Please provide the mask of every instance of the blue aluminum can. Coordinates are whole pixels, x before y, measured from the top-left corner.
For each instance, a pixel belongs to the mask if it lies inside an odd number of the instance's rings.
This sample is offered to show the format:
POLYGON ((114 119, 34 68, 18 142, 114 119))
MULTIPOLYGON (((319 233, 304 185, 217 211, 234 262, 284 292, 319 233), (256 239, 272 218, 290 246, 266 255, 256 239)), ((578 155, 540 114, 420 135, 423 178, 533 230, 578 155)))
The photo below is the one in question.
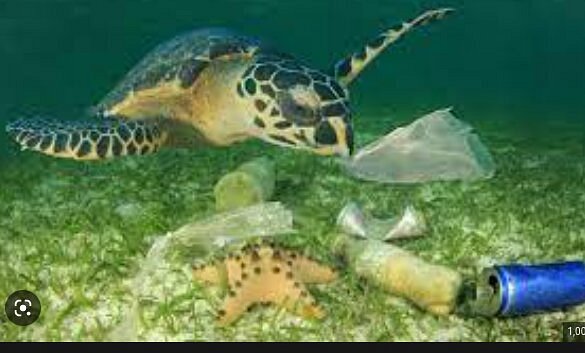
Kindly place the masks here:
POLYGON ((557 310, 566 307, 585 303, 585 262, 565 262, 558 263, 535 265, 524 265, 518 264, 495 266, 484 270, 476 284, 476 301, 474 307, 474 311, 479 314, 489 316, 509 316, 524 315, 533 313, 557 310))

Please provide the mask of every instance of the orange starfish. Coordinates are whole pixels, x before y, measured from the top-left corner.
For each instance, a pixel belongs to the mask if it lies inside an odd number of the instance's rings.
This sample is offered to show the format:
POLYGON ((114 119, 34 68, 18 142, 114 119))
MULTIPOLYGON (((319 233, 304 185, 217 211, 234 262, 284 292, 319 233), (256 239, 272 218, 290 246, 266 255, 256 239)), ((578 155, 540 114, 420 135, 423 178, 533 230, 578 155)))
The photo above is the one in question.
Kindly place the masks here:
POLYGON ((218 313, 219 324, 223 326, 232 323, 237 319, 251 306, 256 303, 264 304, 269 303, 275 304, 306 318, 322 318, 324 313, 306 288, 305 284, 330 282, 336 278, 336 273, 330 268, 320 264, 295 251, 286 250, 270 245, 257 245, 247 247, 236 253, 232 254, 222 261, 202 266, 194 266, 193 275, 196 280, 218 285, 227 285, 228 295, 218 313))

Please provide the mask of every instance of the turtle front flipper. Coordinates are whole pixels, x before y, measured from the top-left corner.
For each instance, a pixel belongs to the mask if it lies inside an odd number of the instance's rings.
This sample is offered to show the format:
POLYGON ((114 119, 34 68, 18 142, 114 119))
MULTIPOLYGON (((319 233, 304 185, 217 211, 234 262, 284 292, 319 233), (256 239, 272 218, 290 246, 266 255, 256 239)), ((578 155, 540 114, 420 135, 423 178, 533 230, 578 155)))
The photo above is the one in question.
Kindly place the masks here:
POLYGON ((416 28, 442 18, 455 10, 448 8, 434 10, 428 11, 413 19, 402 23, 391 28, 385 31, 369 42, 359 51, 337 62, 333 69, 334 75, 341 85, 347 86, 360 74, 362 70, 390 45, 400 39, 403 35, 416 28))
POLYGON ((42 119, 24 119, 7 124, 6 131, 24 150, 33 150, 50 156, 80 160, 99 160, 128 155, 141 155, 155 152, 167 141, 167 132, 161 129, 155 120, 136 120, 128 121, 113 119, 104 119, 92 122, 73 121, 69 122, 61 122, 42 119))

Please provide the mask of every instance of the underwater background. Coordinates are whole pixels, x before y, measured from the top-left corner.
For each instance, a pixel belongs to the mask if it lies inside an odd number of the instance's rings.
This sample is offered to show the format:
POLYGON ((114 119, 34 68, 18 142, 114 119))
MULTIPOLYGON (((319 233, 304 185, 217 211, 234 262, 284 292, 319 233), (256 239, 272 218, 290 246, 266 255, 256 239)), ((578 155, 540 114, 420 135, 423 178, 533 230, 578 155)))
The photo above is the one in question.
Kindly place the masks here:
MULTIPOLYGON (((498 169, 491 180, 469 183, 459 182, 393 186, 362 182, 349 178, 337 164, 326 158, 252 142, 224 149, 168 150, 152 156, 132 157, 105 163, 77 163, 20 151, 0 128, 0 300, 18 289, 27 288, 41 297, 44 312, 37 323, 23 329, 0 319, 0 340, 104 340, 124 318, 123 308, 133 301, 127 286, 154 238, 213 212, 213 185, 221 176, 252 157, 267 155, 276 161, 278 175, 275 199, 294 210, 299 232, 284 242, 308 250, 324 261, 334 262, 329 239, 337 212, 352 198, 377 215, 393 215, 411 202, 425 212, 432 229, 428 237, 403 245, 428 260, 451 266, 470 276, 483 266, 512 262, 543 262, 585 258, 585 2, 578 0, 310 0, 190 0, 170 1, 0 0, 0 127, 21 116, 46 115, 62 120, 82 118, 86 108, 100 100, 138 60, 157 44, 189 29, 212 26, 228 27, 269 42, 317 68, 326 69, 388 27, 433 8, 452 7, 457 11, 443 20, 409 34, 370 66, 350 88, 358 147, 437 108, 452 107, 458 118, 471 124, 493 155, 498 169)), ((229 329, 214 328, 213 300, 190 279, 188 254, 181 254, 153 282, 149 299, 142 302, 140 324, 133 338, 152 340, 560 340, 559 324, 564 321, 585 321, 584 306, 561 312, 506 320, 438 318, 421 311, 344 272, 335 285, 314 291, 329 315, 321 322, 303 322, 271 309, 255 310, 229 329)))

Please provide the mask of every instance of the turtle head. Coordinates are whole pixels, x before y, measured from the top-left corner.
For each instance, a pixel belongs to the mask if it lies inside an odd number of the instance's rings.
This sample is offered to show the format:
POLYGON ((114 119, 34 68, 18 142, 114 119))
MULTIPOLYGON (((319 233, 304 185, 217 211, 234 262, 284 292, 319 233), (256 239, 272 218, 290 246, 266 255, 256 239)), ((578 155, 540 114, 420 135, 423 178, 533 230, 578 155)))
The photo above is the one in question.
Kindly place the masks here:
POLYGON ((350 156, 353 148, 353 132, 350 111, 348 107, 348 92, 331 77, 306 67, 295 60, 278 57, 260 57, 244 74, 238 88, 239 95, 250 102, 254 111, 253 123, 257 136, 268 142, 282 146, 303 149, 322 155, 350 156))

